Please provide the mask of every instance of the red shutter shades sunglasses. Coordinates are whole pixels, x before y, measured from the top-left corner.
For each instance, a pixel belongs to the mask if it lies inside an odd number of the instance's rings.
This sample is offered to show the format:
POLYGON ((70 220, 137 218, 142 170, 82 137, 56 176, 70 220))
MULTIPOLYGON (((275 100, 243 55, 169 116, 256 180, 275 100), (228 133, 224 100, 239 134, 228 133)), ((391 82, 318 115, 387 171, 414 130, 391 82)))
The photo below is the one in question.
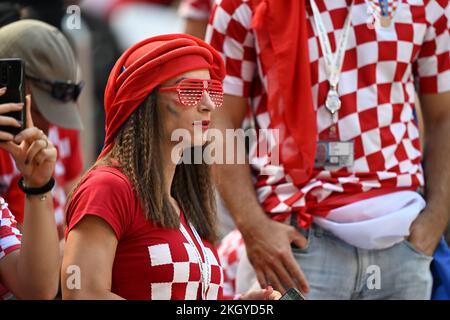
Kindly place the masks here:
POLYGON ((223 90, 222 83, 217 80, 193 79, 182 79, 176 86, 166 87, 159 88, 158 92, 167 92, 174 91, 178 93, 178 98, 180 103, 184 106, 189 107, 193 107, 197 105, 201 100, 205 91, 206 91, 217 108, 223 106, 223 90))

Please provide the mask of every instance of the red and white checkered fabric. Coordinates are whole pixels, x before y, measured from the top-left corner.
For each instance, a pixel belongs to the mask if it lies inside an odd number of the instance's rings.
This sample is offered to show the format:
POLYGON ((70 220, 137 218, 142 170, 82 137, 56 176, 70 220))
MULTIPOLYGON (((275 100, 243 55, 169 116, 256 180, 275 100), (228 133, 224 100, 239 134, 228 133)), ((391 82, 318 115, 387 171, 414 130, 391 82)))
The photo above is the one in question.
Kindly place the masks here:
POLYGON ((222 239, 218 248, 218 253, 221 264, 224 272, 223 295, 229 297, 234 297, 236 290, 236 283, 235 283, 238 264, 242 254, 244 250, 244 242, 240 233, 237 229, 230 232, 227 236, 222 239))
MULTIPOLYGON (((48 137, 57 149, 58 155, 55 167, 54 177, 56 182, 52 194, 54 202, 55 217, 60 236, 62 237, 64 226, 64 207, 66 203, 66 195, 64 189, 65 183, 78 177, 81 173, 83 169, 83 162, 80 149, 79 132, 74 130, 69 130, 51 126, 48 133, 48 137)), ((0 150, 0 192, 8 204, 11 211, 14 215, 20 224, 23 220, 23 216, 25 196, 20 190, 17 183, 21 176, 20 172, 16 168, 15 163, 11 155, 4 150, 0 150)))
MULTIPOLYGON (((390 0, 390 8, 396 7, 390 27, 369 28, 367 23, 373 20, 372 6, 376 5, 376 0, 355 0, 347 48, 338 90, 342 101, 337 127, 338 136, 340 141, 354 141, 354 167, 331 171, 320 168, 316 169, 312 178, 306 185, 299 187, 293 185, 281 166, 272 165, 266 157, 256 157, 256 145, 250 146, 250 158, 256 178, 255 186, 259 200, 267 212, 274 215, 304 207, 307 202, 319 203, 331 195, 341 194, 358 195, 370 190, 385 188, 414 188, 424 185, 418 129, 414 114, 415 82, 419 85, 419 93, 440 93, 450 91, 450 6, 448 0, 390 0)), ((251 28, 253 5, 247 0, 218 0, 212 11, 206 37, 207 41, 223 55, 227 73, 224 83, 224 93, 248 98, 253 114, 253 121, 256 129, 270 129, 270 118, 267 111, 266 80, 264 71, 258 56, 259 50, 255 33, 251 28)), ((325 70, 324 60, 312 18, 312 11, 308 9, 308 28, 313 100, 317 115, 319 139, 325 139, 332 123, 324 104, 329 87, 325 70)), ((333 50, 341 34, 351 0, 316 0, 333 50)))
POLYGON ((212 6, 214 0, 181 0, 178 12, 181 17, 186 18, 198 20, 208 20, 212 6))
MULTIPOLYGON (((13 216, 9 210, 7 204, 4 199, 0 197, 0 218, 1 216, 0 225, 0 260, 10 253, 21 248, 21 239, 22 237, 20 231, 16 228, 17 224, 13 216)), ((0 300, 4 300, 13 298, 13 295, 0 283, 0 300)))
MULTIPOLYGON (((199 295, 201 291, 200 286, 201 282, 199 265, 195 250, 189 242, 184 242, 182 246, 166 243, 153 245, 148 247, 150 258, 150 272, 155 281, 151 281, 151 294, 150 299, 155 300, 169 300, 174 299, 195 300, 200 299, 199 295)), ((206 252, 211 265, 210 283, 206 295, 206 300, 217 300, 221 295, 220 289, 223 283, 223 271, 216 257, 210 248, 206 248, 206 252)))

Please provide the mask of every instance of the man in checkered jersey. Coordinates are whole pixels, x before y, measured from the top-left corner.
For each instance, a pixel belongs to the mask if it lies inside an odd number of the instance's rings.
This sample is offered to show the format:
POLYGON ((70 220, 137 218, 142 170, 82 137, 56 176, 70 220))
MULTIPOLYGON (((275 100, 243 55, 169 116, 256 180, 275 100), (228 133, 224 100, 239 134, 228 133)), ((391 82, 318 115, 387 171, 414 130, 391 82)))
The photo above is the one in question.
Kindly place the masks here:
POLYGON ((263 287, 269 283, 278 289, 297 287, 305 292, 308 299, 429 299, 432 281, 429 268, 433 253, 448 222, 450 210, 450 166, 446 155, 450 155, 450 144, 444 139, 450 135, 450 7, 448 1, 410 0, 345 0, 267 1, 221 0, 213 8, 206 38, 223 56, 228 71, 223 85, 226 95, 223 109, 216 113, 216 126, 222 130, 240 127, 249 107, 255 129, 282 128, 280 144, 283 149, 291 141, 304 143, 294 145, 299 164, 281 152, 281 165, 274 165, 267 156, 257 156, 254 145, 250 145, 249 158, 251 165, 218 165, 219 190, 245 241, 246 249, 238 265, 224 272, 238 270, 236 284, 238 293, 257 281, 263 287), (414 112, 416 88, 420 96, 425 122, 425 151, 422 155, 414 112), (278 100, 270 94, 277 90, 285 103, 280 110, 278 100), (426 183, 426 202, 417 192, 426 183), (277 75, 273 68, 284 71, 277 75), (281 56, 292 60, 280 61, 281 56))

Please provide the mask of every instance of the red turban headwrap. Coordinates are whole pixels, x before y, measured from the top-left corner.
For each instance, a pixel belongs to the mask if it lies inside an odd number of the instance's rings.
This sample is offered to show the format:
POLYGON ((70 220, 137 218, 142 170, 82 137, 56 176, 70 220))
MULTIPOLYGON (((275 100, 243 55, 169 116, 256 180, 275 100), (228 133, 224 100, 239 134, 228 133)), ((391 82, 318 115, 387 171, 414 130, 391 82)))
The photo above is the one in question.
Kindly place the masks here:
POLYGON ((184 34, 170 34, 153 37, 142 41, 134 45, 125 51, 118 60, 110 73, 105 91, 104 105, 105 109, 105 137, 104 148, 100 156, 104 156, 113 146, 115 136, 120 128, 141 103, 145 100, 155 87, 176 76, 186 72, 202 69, 209 69, 211 79, 222 81, 225 73, 224 63, 221 57, 212 47, 201 40, 192 36, 184 34))

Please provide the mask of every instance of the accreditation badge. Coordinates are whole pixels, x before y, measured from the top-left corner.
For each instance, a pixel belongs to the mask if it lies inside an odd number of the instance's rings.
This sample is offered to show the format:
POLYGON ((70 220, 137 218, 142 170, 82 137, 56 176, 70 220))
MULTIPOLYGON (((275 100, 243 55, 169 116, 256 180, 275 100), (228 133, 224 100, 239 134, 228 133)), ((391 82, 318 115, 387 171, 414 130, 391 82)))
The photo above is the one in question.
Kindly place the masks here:
POLYGON ((315 163, 316 168, 320 167, 324 167, 327 169, 336 169, 344 167, 349 167, 353 166, 354 160, 354 141, 349 142, 349 141, 344 142, 340 141, 318 141, 317 145, 315 163))

